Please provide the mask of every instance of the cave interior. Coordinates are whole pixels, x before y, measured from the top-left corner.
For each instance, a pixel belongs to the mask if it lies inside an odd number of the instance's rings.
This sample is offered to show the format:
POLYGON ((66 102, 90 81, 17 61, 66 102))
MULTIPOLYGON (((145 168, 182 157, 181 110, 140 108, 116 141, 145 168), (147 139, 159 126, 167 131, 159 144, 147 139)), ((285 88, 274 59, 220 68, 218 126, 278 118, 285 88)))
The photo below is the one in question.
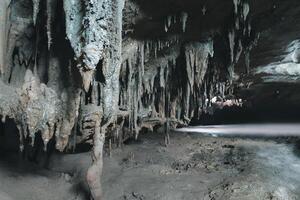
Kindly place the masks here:
MULTIPOLYGON (((154 154, 149 146, 169 148, 168 153, 184 150, 178 138, 183 137, 184 144, 191 145, 195 141, 202 141, 204 147, 188 147, 208 153, 192 159, 193 163, 199 160, 213 163, 218 161, 206 159, 213 156, 216 160, 225 153, 219 147, 231 150, 224 163, 243 162, 234 156, 242 154, 233 150, 235 145, 249 145, 247 136, 214 139, 200 135, 175 132, 178 128, 200 126, 220 125, 275 124, 282 123, 294 125, 300 123, 300 0, 154 0, 150 1, 142 0, 1 0, 0 5, 0 175, 6 182, 0 183, 0 200, 20 200, 22 191, 13 194, 9 187, 17 183, 9 174, 18 172, 23 182, 23 174, 46 173, 60 173, 69 185, 61 183, 62 192, 68 187, 73 188, 71 192, 55 196, 42 196, 42 192, 30 194, 34 189, 23 188, 25 195, 23 199, 132 199, 202 199, 201 194, 205 200, 259 199, 263 196, 237 196, 225 192, 226 188, 233 187, 234 181, 222 189, 223 195, 209 188, 206 196, 194 188, 198 197, 168 190, 165 194, 154 186, 148 191, 158 191, 155 198, 149 194, 131 191, 125 195, 127 189, 113 184, 110 179, 129 185, 133 182, 142 185, 147 183, 113 176, 119 172, 110 159, 119 159, 126 152, 131 155, 126 159, 126 164, 147 155, 139 152, 139 148, 154 154), (212 151, 204 149, 212 143, 212 151)), ((269 147, 270 159, 277 152, 288 152, 283 145, 293 149, 293 156, 299 157, 297 136, 290 137, 283 132, 277 136, 252 138, 256 149, 269 147)), ((293 189, 267 186, 263 199, 299 199, 300 182, 293 182, 293 189)), ((191 166, 177 162, 171 174, 188 173, 191 166)), ((299 161, 282 154, 284 160, 293 166, 299 161)), ((278 177, 290 177, 285 170, 278 168, 281 173, 278 177)), ((195 186, 194 178, 185 180, 195 186)), ((139 176, 128 172, 128 176, 139 176)), ((32 184, 40 184, 36 179, 32 184)), ((297 171, 299 166, 291 169, 297 171)), ((144 190, 136 186, 136 190, 144 190)))

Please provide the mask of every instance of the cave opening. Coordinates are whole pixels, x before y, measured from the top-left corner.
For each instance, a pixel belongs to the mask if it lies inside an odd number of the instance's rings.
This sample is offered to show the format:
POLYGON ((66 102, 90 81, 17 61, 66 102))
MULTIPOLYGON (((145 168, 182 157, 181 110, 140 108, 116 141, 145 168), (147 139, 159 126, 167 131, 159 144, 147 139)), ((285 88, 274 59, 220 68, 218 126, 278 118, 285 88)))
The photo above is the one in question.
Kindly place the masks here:
POLYGON ((15 168, 20 167, 25 169, 27 164, 30 165, 43 167, 47 167, 49 163, 48 162, 51 155, 55 149, 55 143, 54 138, 45 146, 40 132, 35 134, 36 136, 33 138, 29 138, 31 137, 25 135, 21 135, 14 120, 6 117, 5 121, 0 122, 0 138, 1 143, 0 145, 1 163, 10 162, 15 168), (21 140, 22 137, 27 137, 23 140, 21 140), (22 162, 26 163, 23 166, 22 162))
POLYGON ((6 119, 1 121, 0 124, 0 131, 1 143, 0 148, 2 152, 6 152, 4 151, 11 152, 17 152, 19 151, 20 143, 19 135, 18 131, 19 132, 14 121, 15 120, 10 119, 6 117, 6 119))

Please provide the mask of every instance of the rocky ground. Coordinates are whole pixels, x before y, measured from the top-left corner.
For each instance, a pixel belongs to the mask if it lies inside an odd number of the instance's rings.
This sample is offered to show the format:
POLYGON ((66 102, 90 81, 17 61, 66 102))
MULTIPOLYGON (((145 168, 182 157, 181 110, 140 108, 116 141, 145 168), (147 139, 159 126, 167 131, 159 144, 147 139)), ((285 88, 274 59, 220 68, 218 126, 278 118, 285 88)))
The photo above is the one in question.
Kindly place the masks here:
MULTIPOLYGON (((254 139, 201 137, 196 135, 173 133, 171 137, 171 143, 166 148, 163 136, 156 134, 142 135, 140 141, 129 141, 122 148, 113 150, 110 155, 105 157, 103 177, 103 187, 105 200, 208 200, 295 200, 300 199, 300 155, 298 147, 295 139, 254 139)), ((87 199, 84 184, 81 184, 83 167, 90 162, 88 153, 80 154, 54 157, 48 170, 43 170, 39 167, 32 168, 32 166, 17 165, 16 159, 12 156, 1 156, 0 169, 0 200, 79 200, 87 199)))

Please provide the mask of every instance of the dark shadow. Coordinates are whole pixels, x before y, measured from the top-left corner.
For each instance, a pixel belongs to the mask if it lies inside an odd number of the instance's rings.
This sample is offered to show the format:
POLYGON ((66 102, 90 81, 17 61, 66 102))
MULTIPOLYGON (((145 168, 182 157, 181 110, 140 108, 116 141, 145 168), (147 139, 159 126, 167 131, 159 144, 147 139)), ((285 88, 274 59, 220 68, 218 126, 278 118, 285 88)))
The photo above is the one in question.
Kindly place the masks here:
POLYGON ((85 200, 90 200, 91 198, 90 192, 86 185, 82 182, 84 181, 82 181, 78 183, 73 186, 71 190, 73 190, 71 191, 77 194, 82 194, 82 196, 83 196, 85 200))

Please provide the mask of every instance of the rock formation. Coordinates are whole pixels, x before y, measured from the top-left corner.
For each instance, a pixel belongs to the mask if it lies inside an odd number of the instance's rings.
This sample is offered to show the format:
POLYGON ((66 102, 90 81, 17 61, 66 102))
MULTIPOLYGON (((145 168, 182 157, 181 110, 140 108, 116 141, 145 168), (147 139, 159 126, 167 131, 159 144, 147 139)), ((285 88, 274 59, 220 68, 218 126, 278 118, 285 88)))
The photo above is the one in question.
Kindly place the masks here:
MULTIPOLYGON (((107 0, 67 0, 63 1, 53 0, 1 0, 0 6, 0 113, 3 124, 7 118, 13 119, 18 129, 20 151, 26 151, 27 144, 34 145, 36 135, 40 134, 46 151, 50 140, 54 140, 56 149, 63 152, 74 150, 78 144, 86 143, 93 145, 92 152, 93 164, 87 172, 87 180, 94 200, 101 199, 101 186, 100 179, 102 168, 102 157, 105 138, 112 138, 113 142, 119 143, 131 136, 137 137, 142 128, 152 130, 160 126, 165 128, 166 135, 171 127, 188 125, 192 119, 198 119, 204 112, 213 112, 212 105, 217 102, 225 102, 234 97, 234 89, 238 86, 246 89, 251 80, 247 82, 244 75, 251 73, 251 68, 266 64, 258 53, 250 54, 260 46, 258 42, 267 37, 264 26, 256 20, 262 15, 266 14, 265 23, 270 25, 269 9, 277 16, 290 9, 288 3, 276 4, 269 1, 263 10, 261 1, 234 0, 230 1, 202 1, 188 0, 185 4, 181 1, 107 0), (256 63, 252 63, 252 57, 256 57, 256 63)), ((292 63, 299 64, 299 49, 294 49, 292 53, 292 63)), ((300 9, 297 1, 289 0, 294 3, 294 10, 300 9)), ((287 41, 295 40, 295 36, 291 35, 287 41)), ((278 49, 278 55, 285 51, 278 49)))

